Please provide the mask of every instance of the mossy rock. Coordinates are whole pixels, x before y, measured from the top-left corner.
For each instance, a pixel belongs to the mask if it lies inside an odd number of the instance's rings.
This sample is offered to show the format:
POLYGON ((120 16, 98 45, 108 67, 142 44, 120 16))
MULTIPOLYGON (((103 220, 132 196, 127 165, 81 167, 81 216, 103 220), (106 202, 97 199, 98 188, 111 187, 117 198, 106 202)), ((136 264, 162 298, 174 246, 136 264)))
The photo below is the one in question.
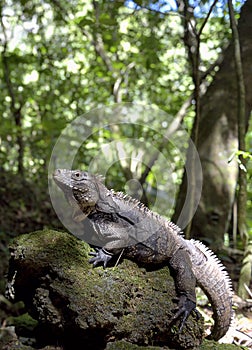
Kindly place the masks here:
POLYGON ((86 243, 67 233, 49 230, 35 232, 17 237, 10 246, 11 253, 8 290, 10 296, 15 295, 15 300, 23 300, 30 315, 38 321, 38 341, 45 344, 60 344, 66 349, 74 349, 74 343, 78 344, 77 349, 82 347, 86 349, 105 349, 107 345, 113 348, 113 342, 123 340, 133 346, 164 346, 177 349, 191 349, 196 348, 200 345, 203 335, 203 322, 193 315, 189 317, 182 332, 178 334, 179 321, 171 327, 170 321, 176 307, 176 294, 173 280, 167 267, 148 271, 131 261, 123 260, 115 267, 109 267, 105 270, 101 267, 94 268, 88 263, 90 248, 86 243))
MULTIPOLYGON (((143 346, 139 346, 123 341, 117 341, 112 343, 108 343, 106 349, 104 350, 163 350, 167 350, 172 349, 167 347, 143 346)), ((236 345, 228 344, 221 344, 217 343, 217 342, 204 340, 202 344, 198 348, 198 350, 239 350, 237 349, 245 350, 249 348, 244 347, 240 347, 236 345)))

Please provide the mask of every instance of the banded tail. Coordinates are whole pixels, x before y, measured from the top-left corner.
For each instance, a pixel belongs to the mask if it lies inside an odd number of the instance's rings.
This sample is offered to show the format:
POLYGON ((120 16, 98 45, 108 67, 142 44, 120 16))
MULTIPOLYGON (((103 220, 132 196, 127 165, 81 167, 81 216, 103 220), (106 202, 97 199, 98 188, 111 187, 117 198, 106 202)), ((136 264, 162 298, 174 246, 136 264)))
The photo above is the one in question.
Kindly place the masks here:
POLYGON ((232 298, 233 292, 230 279, 224 267, 220 261, 211 250, 206 247, 205 245, 198 241, 191 239, 190 241, 193 245, 192 251, 190 256, 192 261, 192 269, 197 281, 197 285, 202 288, 202 289, 209 299, 213 310, 214 325, 211 330, 211 334, 207 336, 207 339, 211 339, 218 340, 225 335, 231 325, 233 312, 232 309, 232 298))

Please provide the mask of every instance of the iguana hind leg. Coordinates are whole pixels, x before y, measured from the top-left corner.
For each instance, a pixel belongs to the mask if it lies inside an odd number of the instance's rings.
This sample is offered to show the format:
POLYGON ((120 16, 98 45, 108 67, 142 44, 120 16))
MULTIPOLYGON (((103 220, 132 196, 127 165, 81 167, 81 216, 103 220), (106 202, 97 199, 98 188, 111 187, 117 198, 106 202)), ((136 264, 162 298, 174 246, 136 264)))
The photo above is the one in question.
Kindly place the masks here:
POLYGON ((196 309, 196 296, 195 291, 196 283, 196 279, 193 273, 191 265, 191 261, 187 252, 184 248, 180 248, 175 252, 173 256, 169 262, 170 267, 174 270, 174 277, 176 290, 178 294, 179 299, 178 306, 174 315, 171 320, 172 324, 176 320, 181 317, 181 321, 179 331, 182 330, 189 315, 194 311, 196 312, 198 318, 198 313, 196 309))

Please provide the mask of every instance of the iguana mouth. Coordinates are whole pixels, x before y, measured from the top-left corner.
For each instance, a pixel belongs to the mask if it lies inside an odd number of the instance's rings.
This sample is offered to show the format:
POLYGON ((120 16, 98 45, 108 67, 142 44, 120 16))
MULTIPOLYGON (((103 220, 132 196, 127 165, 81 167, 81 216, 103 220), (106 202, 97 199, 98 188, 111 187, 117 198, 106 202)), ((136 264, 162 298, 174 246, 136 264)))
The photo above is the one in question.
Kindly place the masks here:
POLYGON ((64 170, 58 169, 56 170, 55 170, 53 174, 53 178, 57 185, 65 192, 65 191, 69 191, 70 192, 73 187, 70 180, 65 176, 64 175, 64 170))

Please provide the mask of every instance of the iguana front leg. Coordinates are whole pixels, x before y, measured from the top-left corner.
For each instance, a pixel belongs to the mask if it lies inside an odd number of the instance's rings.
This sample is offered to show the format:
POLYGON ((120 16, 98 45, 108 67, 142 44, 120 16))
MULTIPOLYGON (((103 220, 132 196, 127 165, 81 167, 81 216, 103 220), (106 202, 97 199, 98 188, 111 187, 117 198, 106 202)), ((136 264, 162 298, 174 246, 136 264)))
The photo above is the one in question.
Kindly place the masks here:
POLYGON ((187 252, 184 248, 179 248, 174 254, 169 263, 171 267, 175 273, 174 277, 176 290, 179 296, 179 300, 178 304, 177 311, 172 318, 171 322, 173 322, 179 318, 182 317, 179 330, 180 332, 182 330, 187 319, 192 311, 196 311, 196 296, 195 291, 196 283, 196 279, 192 271, 191 261, 187 252))
POLYGON ((104 268, 106 268, 108 262, 110 261, 114 254, 112 254, 108 252, 103 248, 95 248, 96 252, 90 252, 90 255, 94 257, 89 260, 89 263, 93 264, 94 267, 98 265, 99 263, 103 263, 104 268))
POLYGON ((97 234, 100 238, 101 236, 102 248, 96 248, 96 252, 91 252, 90 255, 94 256, 89 261, 94 267, 103 262, 103 266, 106 267, 108 263, 114 255, 120 254, 123 248, 125 248, 129 243, 129 228, 122 225, 120 221, 118 222, 112 222, 108 220, 104 220, 103 222, 98 225, 94 224, 94 228, 97 234))

